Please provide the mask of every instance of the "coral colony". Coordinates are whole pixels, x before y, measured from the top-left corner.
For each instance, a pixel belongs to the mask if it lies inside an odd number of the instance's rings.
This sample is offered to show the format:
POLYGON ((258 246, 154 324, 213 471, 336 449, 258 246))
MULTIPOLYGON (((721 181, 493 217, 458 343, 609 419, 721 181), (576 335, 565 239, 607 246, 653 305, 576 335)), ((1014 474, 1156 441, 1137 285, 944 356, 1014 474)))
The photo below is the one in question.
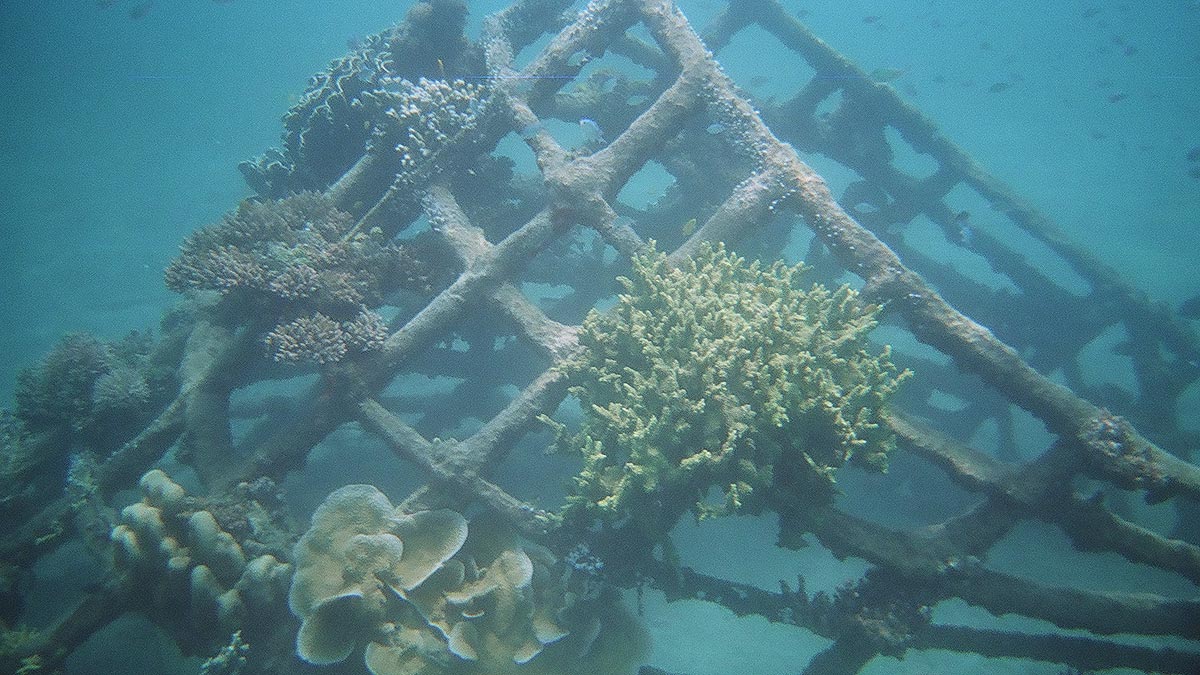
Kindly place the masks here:
POLYGON ((811 631, 829 644, 796 672, 855 673, 875 659, 933 649, 1048 661, 1065 668, 1197 672, 1200 652, 1109 639, 1110 634, 1197 638, 1198 602, 1053 585, 987 566, 988 549, 1024 520, 1055 523, 1080 550, 1105 551, 1200 583, 1199 470, 1146 439, 1185 443, 1171 411, 1196 374, 1197 338, 1184 321, 1149 302, 977 166, 891 90, 817 39, 776 0, 731 1, 700 38, 670 0, 597 0, 575 13, 564 0, 520 0, 487 20, 479 41, 467 39, 465 1, 418 1, 401 24, 361 41, 314 79, 284 120, 283 146, 239 167, 257 195, 187 239, 164 277, 180 298, 158 331, 111 343, 71 334, 18 379, 15 409, 0 416, 1 671, 55 673, 87 639, 130 611, 145 615, 210 673, 370 672, 376 675, 646 673, 647 632, 629 600, 647 588, 811 631), (671 532, 689 511, 697 519, 766 514, 777 517, 779 546, 819 545, 869 562, 869 573, 832 593, 806 593, 803 579, 768 590, 693 571, 672 547, 671 532), (837 498, 847 471, 877 477, 902 452, 976 497, 926 529, 894 529, 844 510, 837 498), (426 485, 405 496, 360 483, 333 490, 306 523, 292 520, 280 485, 336 430, 380 441, 403 461, 373 469, 423 475, 426 485), (751 103, 713 56, 750 25, 769 31, 817 73, 792 100, 751 103), (924 214, 963 244, 953 188, 974 190, 995 207, 995 215, 973 217, 969 247, 1024 292, 998 296, 905 242, 893 226, 924 214), (103 569, 58 622, 39 631, 18 624, 29 568, 69 541, 93 553, 103 569), (1112 401, 1069 365, 1082 347, 1110 326, 1126 326, 1142 386, 1137 400, 1112 401), (1093 287, 1086 297, 1064 291, 996 236, 987 219, 1004 219, 1040 241, 1093 287), (1081 632, 1003 631, 933 622, 934 605, 948 599, 1081 632), (1104 500, 1117 487, 1172 505, 1183 516, 1170 536, 1138 525, 1104 500), (521 484, 497 476, 517 447, 554 451, 572 468, 521 484), (1011 440, 1015 407, 1039 419, 1056 439, 1039 458, 1021 464, 1011 440), (866 176, 837 200, 794 148, 824 155, 866 176), (651 160, 674 180, 658 200, 634 209, 617 195, 651 160), (889 125, 941 167, 928 178, 911 177, 894 164, 889 125), (871 339, 878 324, 911 333, 945 360, 908 358, 871 339), (1002 429, 999 453, 984 454, 964 442, 987 419, 1002 429), (794 231, 813 236, 803 266, 776 261, 794 231), (559 143, 550 120, 586 137, 582 148, 559 143), (956 414, 928 403, 938 391, 966 401, 956 414), (550 41, 519 69, 514 56, 547 34, 550 41), (499 148, 519 145, 536 160, 522 167, 499 148), (610 55, 638 63, 650 75, 626 73, 610 55), (452 382, 445 390, 414 388, 413 381, 452 382), (1067 387, 1041 375, 1060 368, 1067 387))

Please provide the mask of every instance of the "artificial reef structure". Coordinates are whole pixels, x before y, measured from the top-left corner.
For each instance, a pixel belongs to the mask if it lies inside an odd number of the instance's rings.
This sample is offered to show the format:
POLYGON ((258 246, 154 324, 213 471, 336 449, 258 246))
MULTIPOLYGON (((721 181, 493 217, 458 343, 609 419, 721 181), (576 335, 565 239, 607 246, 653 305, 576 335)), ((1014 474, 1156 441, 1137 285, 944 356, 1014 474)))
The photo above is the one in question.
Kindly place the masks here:
POLYGON ((465 37, 466 2, 429 0, 319 73, 284 119, 282 146, 240 166, 257 195, 188 239, 164 277, 182 296, 155 339, 139 333, 116 343, 70 335, 20 380, 15 409, 0 420, 2 670, 55 673, 83 643, 129 611, 146 615, 210 673, 644 673, 645 634, 620 591, 653 587, 672 600, 697 599, 823 637, 829 645, 795 667, 807 674, 856 673, 879 660, 931 649, 1046 661, 1077 671, 1123 667, 1150 672, 1196 672, 1200 601, 1048 584, 989 566, 988 551, 1024 521, 1052 523, 1081 551, 1102 551, 1200 583, 1200 469, 1185 459, 1200 440, 1179 423, 1178 400, 1200 373, 1200 344, 1188 323, 1126 283, 963 153, 925 117, 812 34, 776 0, 733 1, 698 33, 669 0, 520 0, 487 20, 480 40, 465 37), (867 574, 831 593, 806 593, 803 578, 768 589, 691 570, 672 547, 670 532, 691 511, 697 518, 775 513, 779 546, 819 545, 870 564, 867 574), (382 442, 423 485, 404 495, 357 483, 332 490, 307 523, 288 514, 280 485, 324 441, 349 429, 382 442), (903 459, 973 498, 935 522, 908 528, 883 524, 838 502, 838 476, 856 466, 872 476, 903 459), (753 101, 719 67, 720 50, 751 28, 775 35, 808 78, 789 101, 753 101), (53 626, 19 627, 25 575, 62 546, 82 547, 97 557, 96 580, 53 626), (1083 348, 1114 325, 1122 328, 1139 393, 1091 384, 1082 375, 1083 348), (1017 289, 1000 292, 906 241, 898 227, 927 220, 1017 289), (1050 622, 1046 631, 988 629, 934 622, 934 608, 946 600, 1050 622), (555 450, 563 488, 515 480, 503 471, 529 445, 555 450), (662 198, 638 209, 620 200, 621 190, 652 162, 673 179, 662 198), (1065 288, 1013 245, 1015 230, 1084 281, 1085 292, 1065 288), (1178 524, 1166 533, 1137 522, 1131 497, 1174 507, 1178 524), (799 153, 833 160, 858 175, 837 197, 799 153), (993 208, 966 242, 959 231, 963 192, 993 208), (1021 458, 1015 436, 1032 419, 1051 436, 1038 456, 1021 458), (880 326, 932 349, 905 355, 870 340, 880 326), (984 453, 967 442, 982 423, 998 429, 997 451, 984 453), (800 232, 804 265, 785 265, 778 252, 800 232), (910 171, 905 153, 932 160, 934 171, 910 171), (562 122, 585 133, 583 144, 565 141, 562 122), (963 401, 953 409, 935 404, 940 394, 963 401))

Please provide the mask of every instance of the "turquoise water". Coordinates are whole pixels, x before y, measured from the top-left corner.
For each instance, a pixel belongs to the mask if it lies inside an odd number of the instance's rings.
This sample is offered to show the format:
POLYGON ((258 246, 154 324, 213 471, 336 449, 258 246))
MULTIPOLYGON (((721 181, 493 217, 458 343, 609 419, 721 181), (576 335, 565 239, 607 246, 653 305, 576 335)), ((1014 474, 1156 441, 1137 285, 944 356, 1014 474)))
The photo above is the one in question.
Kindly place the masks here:
MULTIPOLYGON (((154 324, 176 297, 163 286, 162 273, 185 235, 215 220, 250 193, 235 165, 278 143, 281 116, 303 91, 308 76, 347 51, 347 43, 397 22, 411 3, 370 0, 172 0, 97 2, 86 0, 0 0, 0 58, 5 74, 0 102, 0 269, 0 401, 10 400, 17 371, 35 363, 63 333, 84 330, 108 339, 154 324)), ((818 35, 869 72, 878 72, 957 144, 1150 298, 1174 306, 1200 293, 1200 165, 1186 156, 1200 144, 1200 6, 1195 0, 1060 2, 959 0, 861 1, 785 2, 818 35)), ((655 641, 650 664, 689 674, 797 672, 795 653, 812 654, 823 640, 697 602, 669 604, 650 593, 645 618, 655 641)), ((829 589, 862 573, 862 563, 835 561, 822 549, 786 554, 768 546, 775 530, 770 520, 736 518, 697 527, 686 521, 676 533, 685 560, 701 569, 772 588, 801 568, 814 575, 809 590, 829 589), (748 569, 726 552, 756 550, 760 564, 748 569)), ((1008 567, 1042 578, 1109 589, 1142 590, 1195 598, 1195 587, 1162 572, 1126 569, 1121 561, 1075 553, 1059 532, 1030 527, 1013 532, 992 555, 1008 567)), ((198 660, 178 660, 169 641, 134 619, 87 647, 68 664, 71 673, 130 672, 195 672, 198 660)), ((761 34, 743 34, 719 56, 728 73, 755 97, 786 96, 795 91, 783 48, 761 34)), ((332 488, 378 470, 332 441, 314 453, 311 479, 295 486, 302 518, 332 488)), ((869 673, 1057 672, 1044 664, 990 662, 931 652, 871 665, 869 673)), ((37 586, 46 603, 54 603, 49 589, 78 573, 67 549, 43 567, 37 586)), ((1092 369, 1098 378, 1129 388, 1132 377, 1118 358, 1100 352, 1092 369)), ((724 5, 712 0, 678 2, 697 28, 724 5)), ((1004 623, 952 604, 938 610, 946 620, 1004 623)), ((834 165, 812 158, 837 193, 849 180, 834 165)), ((1186 393, 1184 419, 1200 420, 1200 391, 1186 393)), ((482 16, 506 3, 471 2, 474 30, 482 16)), ((1146 521, 1168 523, 1172 514, 1145 508, 1146 521)), ((657 191, 650 180, 642 188, 648 201, 657 191)))
MULTIPOLYGON (((33 362, 65 331, 86 330, 110 337, 153 323, 171 298, 160 275, 184 235, 217 217, 249 192, 235 166, 278 142, 279 119, 312 74, 346 51, 346 40, 370 34, 402 17, 404 4, 347 0, 310 2, 159 0, 141 20, 128 17, 132 2, 101 9, 96 3, 7 1, 0 5, 0 53, 6 66, 5 124, 0 129, 0 175, 7 201, 0 215, 4 303, 0 321, 0 395, 7 397, 16 371, 33 362)), ((1194 257, 1182 253, 1200 248, 1200 181, 1188 175, 1187 150, 1200 142, 1195 132, 1200 96, 1195 29, 1200 28, 1200 9, 1193 2, 1160 1, 1139 3, 1095 2, 1099 15, 1083 20, 1083 3, 903 2, 784 3, 811 12, 803 18, 815 32, 870 72, 878 68, 900 69, 894 85, 974 157, 1157 300, 1177 303, 1197 293, 1194 257), (987 88, 1002 81, 1012 86, 993 94, 987 88)), ((787 92, 791 86, 773 65, 770 41, 765 52, 748 36, 721 60, 752 93, 787 92), (757 69, 771 74, 756 87, 749 84, 757 69)), ((680 4, 697 27, 720 6, 715 2, 685 2, 680 4)), ((476 17, 501 5, 473 2, 476 17)))

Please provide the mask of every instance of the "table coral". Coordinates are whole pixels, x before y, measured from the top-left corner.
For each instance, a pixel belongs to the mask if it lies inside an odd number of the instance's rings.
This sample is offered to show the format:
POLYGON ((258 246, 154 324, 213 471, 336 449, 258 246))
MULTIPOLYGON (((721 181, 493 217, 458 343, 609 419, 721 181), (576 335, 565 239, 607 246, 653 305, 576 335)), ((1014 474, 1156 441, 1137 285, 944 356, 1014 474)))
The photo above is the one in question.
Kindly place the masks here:
POLYGON ((346 355, 378 348, 386 335, 385 323, 370 307, 378 306, 389 289, 423 284, 423 269, 403 247, 388 241, 379 232, 355 233, 353 218, 319 194, 303 193, 279 201, 243 202, 236 212, 190 236, 165 272, 167 286, 179 292, 201 290, 215 291, 242 311, 277 321, 264 340, 269 354, 276 361, 309 361, 321 364, 342 360, 346 355))
POLYGON ((566 366, 585 416, 581 430, 570 435, 560 426, 559 444, 581 454, 585 460, 567 504, 567 516, 621 523, 631 518, 653 539, 665 534, 689 506, 701 517, 743 510, 758 511, 775 499, 824 502, 832 495, 835 470, 847 461, 882 470, 895 440, 881 423, 881 410, 907 372, 897 373, 886 347, 874 354, 866 336, 875 325, 876 307, 864 305, 850 287, 800 289, 801 265, 748 263, 719 244, 703 246, 696 257, 673 269, 665 256, 653 250, 634 259, 631 278, 621 278, 624 292, 611 312, 589 314, 580 336, 581 354, 566 366), (720 502, 708 499, 712 487, 722 491, 720 502))

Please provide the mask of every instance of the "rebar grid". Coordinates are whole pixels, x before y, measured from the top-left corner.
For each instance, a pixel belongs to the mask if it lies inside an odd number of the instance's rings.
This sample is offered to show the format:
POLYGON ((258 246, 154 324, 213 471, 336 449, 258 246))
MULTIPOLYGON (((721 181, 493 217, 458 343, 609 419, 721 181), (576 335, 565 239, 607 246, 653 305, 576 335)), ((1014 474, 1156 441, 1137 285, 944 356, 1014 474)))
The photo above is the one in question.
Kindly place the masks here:
MULTIPOLYGON (((785 586, 777 594, 663 564, 617 584, 658 584, 671 599, 702 598, 733 610, 803 627, 835 641, 804 673, 856 673, 875 657, 935 648, 1052 661, 1080 669, 1126 667, 1184 673, 1200 665, 1200 654, 1133 646, 1109 639, 1001 632, 928 623, 928 607, 954 596, 998 615, 1013 613, 1095 633, 1200 638, 1200 602, 1052 587, 985 568, 979 559, 1017 524, 1030 518, 1058 525, 1081 551, 1110 551, 1200 583, 1200 547, 1154 533, 1077 494, 1071 480, 1084 475, 1127 490, 1143 490, 1148 501, 1200 499, 1200 470, 1143 438, 1129 423, 1073 392, 1085 390, 1075 360, 1081 348, 1113 323, 1126 325, 1134 345, 1141 399, 1110 402, 1175 448, 1197 445, 1167 412, 1196 376, 1196 335, 1068 239, 938 133, 933 124, 812 35, 775 0, 734 1, 700 39, 670 0, 597 0, 561 27, 562 0, 524 0, 488 20, 482 44, 496 104, 469 144, 492 149, 505 134, 520 130, 542 173, 544 206, 514 231, 494 243, 466 212, 445 173, 416 193, 391 183, 387 163, 368 153, 327 192, 338 203, 366 202, 357 229, 399 233, 423 211, 463 271, 413 316, 395 325, 381 351, 329 369, 308 393, 285 402, 246 434, 246 461, 233 461, 230 396, 236 389, 273 375, 269 370, 237 367, 260 358, 254 327, 229 330, 215 321, 200 321, 188 339, 177 398, 137 437, 100 465, 96 478, 101 491, 83 508, 59 498, 2 542, 3 558, 27 565, 56 542, 40 536, 71 517, 99 551, 115 518, 105 504, 178 441, 213 494, 259 476, 282 477, 339 426, 356 421, 425 473, 429 483, 405 500, 404 508, 480 503, 498 512, 536 541, 556 542, 553 515, 516 498, 488 478, 510 450, 567 396, 567 382, 557 365, 574 353, 577 327, 556 322, 523 295, 519 282, 537 256, 579 226, 593 230, 626 260, 647 246, 615 196, 646 163, 655 159, 688 185, 704 184, 725 196, 670 256, 677 263, 704 241, 744 241, 788 215, 799 216, 843 269, 864 280, 864 296, 996 393, 1041 420, 1058 439, 1042 456, 1025 464, 997 460, 953 438, 971 423, 1001 415, 986 396, 938 431, 918 419, 929 410, 893 411, 888 420, 904 448, 938 466, 959 486, 984 498, 978 506, 936 526, 897 532, 835 509, 776 503, 784 541, 809 532, 836 555, 862 557, 876 568, 846 596, 832 602, 785 586), (389 409, 380 394, 427 350, 472 316, 483 311, 503 317, 548 366, 473 435, 459 442, 431 441, 389 409), (951 234, 955 219, 947 196, 958 185, 967 185, 1052 249, 1092 286, 1086 297, 1065 292, 997 237, 980 231, 972 247, 1023 291, 993 306, 997 296, 905 244, 893 228, 923 214, 951 234), (749 25, 760 25, 813 67, 816 74, 798 96, 758 113, 712 56, 749 25), (643 110, 561 91, 581 69, 572 56, 617 52, 656 72, 655 97, 643 110), (541 124, 548 117, 572 118, 586 106, 620 134, 591 155, 566 150, 541 124), (885 126, 895 127, 913 147, 937 160, 940 168, 922 181, 879 159, 885 126), (820 176, 802 161, 793 147, 826 155, 852 168, 884 199, 855 185, 839 205, 820 176), (996 334, 970 317, 999 314, 1035 327, 1046 314, 1077 316, 1072 342, 1030 331, 996 334), (696 118, 723 124, 722 139, 740 156, 727 167, 704 167, 705 139, 694 134, 696 118), (562 27, 548 46, 518 72, 513 55, 545 33, 562 27), (837 91, 843 102, 826 123, 815 111, 837 91), (1071 390, 1041 374, 1065 367, 1071 390), (650 44, 627 33, 637 23, 653 36, 650 44), (1037 361, 1027 362, 1017 350, 1039 346, 1037 361)), ((131 605, 128 586, 114 585, 85 599, 78 610, 46 638, 44 652, 66 653, 131 605)))

